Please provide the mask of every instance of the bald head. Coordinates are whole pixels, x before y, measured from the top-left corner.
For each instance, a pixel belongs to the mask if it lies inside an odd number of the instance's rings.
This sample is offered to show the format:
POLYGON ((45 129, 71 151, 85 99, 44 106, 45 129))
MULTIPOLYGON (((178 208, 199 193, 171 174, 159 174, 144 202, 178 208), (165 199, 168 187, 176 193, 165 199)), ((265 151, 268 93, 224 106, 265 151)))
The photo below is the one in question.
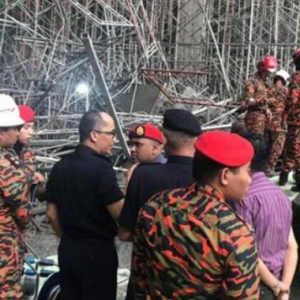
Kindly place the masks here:
POLYGON ((101 126, 105 126, 110 123, 113 122, 113 118, 108 114, 105 112, 99 112, 100 118, 101 119, 99 124, 97 125, 101 126))
POLYGON ((98 128, 98 130, 102 130, 102 128, 113 122, 113 120, 111 116, 104 112, 102 112, 98 110, 92 110, 87 112, 83 115, 79 125, 79 135, 80 141, 81 143, 87 140, 89 138, 91 130, 98 128))

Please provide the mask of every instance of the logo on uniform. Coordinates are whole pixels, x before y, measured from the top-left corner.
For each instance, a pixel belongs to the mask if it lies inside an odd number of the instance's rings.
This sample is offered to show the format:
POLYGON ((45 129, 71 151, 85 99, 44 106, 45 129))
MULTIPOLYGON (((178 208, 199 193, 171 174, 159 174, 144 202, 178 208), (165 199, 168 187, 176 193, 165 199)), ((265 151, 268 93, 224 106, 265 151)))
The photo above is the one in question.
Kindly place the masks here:
POLYGON ((145 130, 143 126, 138 126, 135 131, 137 136, 144 136, 145 132, 145 130))

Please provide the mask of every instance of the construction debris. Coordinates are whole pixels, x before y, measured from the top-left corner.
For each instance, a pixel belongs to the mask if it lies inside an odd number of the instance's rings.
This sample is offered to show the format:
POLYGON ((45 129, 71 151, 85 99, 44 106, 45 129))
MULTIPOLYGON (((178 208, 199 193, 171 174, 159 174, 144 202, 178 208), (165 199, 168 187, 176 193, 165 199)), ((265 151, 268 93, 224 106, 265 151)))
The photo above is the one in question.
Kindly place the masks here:
POLYGON ((133 0, 14 0, 0 0, 0 92, 12 95, 18 103, 31 105, 37 112, 37 134, 34 142, 43 167, 49 166, 66 151, 77 143, 77 131, 78 121, 82 113, 91 108, 98 108, 110 112, 114 117, 117 125, 120 151, 126 156, 128 152, 124 133, 134 124, 147 121, 159 123, 163 112, 170 107, 183 107, 194 112, 205 128, 228 128, 232 122, 239 98, 242 94, 244 81, 255 71, 255 62, 267 53, 276 55, 282 67, 288 70, 292 53, 299 45, 300 1, 264 0, 155 0, 151 1, 133 0), (86 88, 77 89, 78 84, 86 88))

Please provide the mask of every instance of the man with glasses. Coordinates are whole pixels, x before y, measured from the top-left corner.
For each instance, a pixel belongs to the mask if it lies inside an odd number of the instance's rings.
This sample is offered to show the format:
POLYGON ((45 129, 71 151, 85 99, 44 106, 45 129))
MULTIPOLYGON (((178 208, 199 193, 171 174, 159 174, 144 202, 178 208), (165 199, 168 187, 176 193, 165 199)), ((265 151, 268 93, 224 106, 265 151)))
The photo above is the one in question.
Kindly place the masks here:
POLYGON ((80 122, 79 129, 80 144, 73 153, 65 157, 53 167, 47 186, 47 215, 55 231, 61 240, 58 251, 61 279, 61 299, 84 300, 102 299, 107 300, 116 299, 117 273, 118 261, 114 241, 117 231, 116 223, 123 205, 123 195, 117 183, 117 179, 110 160, 105 156, 111 154, 112 148, 115 142, 115 127, 113 119, 106 113, 94 110, 84 114, 80 122))

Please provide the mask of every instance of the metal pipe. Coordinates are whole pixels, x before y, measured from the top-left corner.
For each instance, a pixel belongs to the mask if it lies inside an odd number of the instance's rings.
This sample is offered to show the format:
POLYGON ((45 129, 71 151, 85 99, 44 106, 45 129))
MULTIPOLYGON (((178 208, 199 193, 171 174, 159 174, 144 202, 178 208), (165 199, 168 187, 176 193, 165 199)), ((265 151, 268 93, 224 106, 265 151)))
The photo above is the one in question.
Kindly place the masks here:
POLYGON ((116 128, 118 138, 124 152, 127 157, 130 157, 130 152, 124 136, 118 116, 108 88, 106 82, 103 70, 99 62, 91 39, 88 34, 82 34, 82 41, 85 47, 93 69, 99 89, 102 93, 103 99, 107 106, 109 112, 114 120, 116 128))

